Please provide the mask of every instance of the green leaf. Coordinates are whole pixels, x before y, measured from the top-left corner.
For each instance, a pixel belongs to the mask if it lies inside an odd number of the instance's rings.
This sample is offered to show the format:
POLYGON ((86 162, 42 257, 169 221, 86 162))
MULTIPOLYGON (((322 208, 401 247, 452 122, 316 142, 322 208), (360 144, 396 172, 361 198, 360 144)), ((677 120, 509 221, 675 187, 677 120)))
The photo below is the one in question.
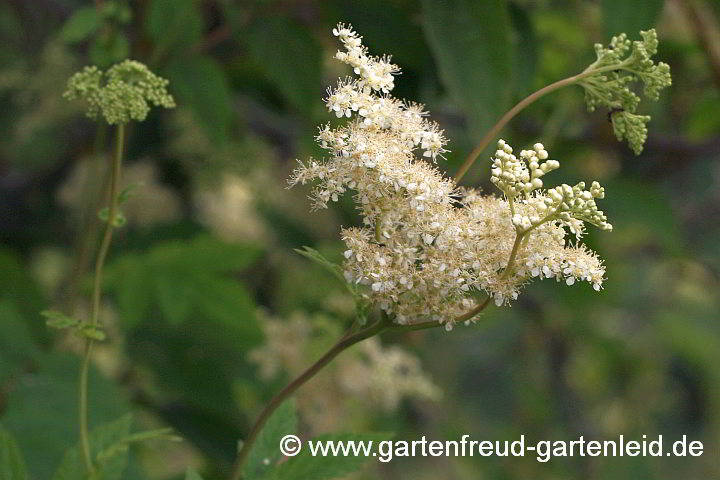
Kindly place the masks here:
POLYGON ((117 22, 121 24, 126 24, 130 22, 132 18, 132 12, 129 6, 125 2, 111 1, 102 3, 100 7, 101 15, 105 19, 117 22))
POLYGON ((83 323, 60 312, 48 310, 42 311, 41 315, 47 318, 46 324, 51 327, 59 329, 66 329, 70 328, 76 330, 77 333, 88 338, 100 341, 105 340, 106 336, 105 332, 98 325, 94 325, 87 323, 83 323))
POLYGON ((243 285, 232 280, 220 279, 199 275, 193 280, 195 281, 191 297, 201 314, 206 318, 228 327, 236 334, 248 342, 260 341, 262 339, 255 316, 255 303, 251 295, 243 285))
POLYGON ((605 25, 606 35, 608 39, 621 33, 625 33, 632 38, 641 30, 647 30, 655 26, 664 5, 664 0, 635 0, 631 1, 621 0, 603 0, 602 5, 603 14, 605 19, 605 25))
POLYGON ((88 6, 79 9, 66 21, 62 28, 60 33, 63 40, 68 43, 76 43, 87 39, 99 29, 102 23, 98 9, 94 6, 88 6))
POLYGON ((148 10, 145 28, 150 38, 154 40, 156 51, 165 52, 174 48, 186 50, 192 45, 200 40, 203 28, 202 13, 199 9, 195 0, 152 0, 148 10))
POLYGON ((258 480, 265 477, 282 455, 279 449, 279 445, 282 438, 286 435, 296 433, 297 427, 297 420, 295 412, 294 402, 291 399, 284 402, 272 415, 265 426, 261 431, 249 455, 248 461, 245 468, 245 475, 248 480, 258 480))
POLYGON ((169 65, 166 74, 170 81, 171 89, 179 104, 188 106, 198 121, 205 129, 209 137, 216 142, 223 142, 227 140, 231 117, 231 94, 225 72, 215 60, 206 56, 189 56, 176 60, 169 65))
POLYGON ((367 301, 358 290, 355 284, 347 281, 344 276, 343 270, 341 266, 330 261, 319 252, 311 247, 306 246, 301 249, 295 249, 295 252, 316 263, 331 273, 345 286, 349 293, 353 295, 355 303, 357 319, 362 326, 366 323, 369 306, 367 301))
POLYGON ((181 438, 172 434, 173 431, 170 427, 129 434, 117 441, 98 453, 96 456, 98 463, 103 464, 107 463, 114 457, 118 455, 123 455, 131 444, 156 439, 162 439, 172 441, 182 441, 181 438))
POLYGON ((162 273, 154 277, 155 297, 162 313, 167 320, 173 324, 179 324, 186 320, 191 312, 192 304, 190 295, 191 291, 184 282, 179 282, 170 274, 167 275, 162 273))
POLYGON ((27 469, 18 446, 13 436, 7 431, 0 427, 0 480, 26 480, 28 477, 27 469))
MULTIPOLYGON (((311 478, 315 480, 327 480, 345 476, 358 470, 369 460, 374 457, 360 456, 311 456, 308 445, 304 445, 300 453, 286 462, 281 464, 273 472, 273 479, 280 480, 306 480, 311 478)), ((369 433, 367 434, 332 434, 320 435, 312 440, 316 442, 337 442, 360 441, 377 443, 392 438, 392 434, 382 433, 369 433)))
POLYGON ((510 35, 511 27, 507 4, 502 0, 488 0, 481 2, 470 0, 423 0, 423 21, 426 36, 438 65, 440 77, 457 105, 465 111, 473 133, 484 133, 501 115, 508 108, 512 83, 512 61, 510 35))
MULTIPOLYGON (((15 434, 17 441, 25 455, 28 468, 33 479, 49 479, 52 475, 52 469, 59 464, 68 445, 73 445, 77 440, 77 380, 79 359, 74 355, 48 354, 38 361, 34 372, 25 374, 18 379, 13 390, 6 395, 7 403, 3 415, 3 425, 15 434)), ((129 409, 129 405, 122 390, 105 378, 92 368, 90 372, 89 385, 89 418, 91 426, 100 425, 121 415, 129 409)))
POLYGON ((78 333, 81 335, 94 340, 101 341, 106 340, 106 334, 99 326, 95 325, 88 324, 84 324, 78 329, 78 333))
POLYGON ((166 241, 145 252, 129 254, 121 257, 107 267, 106 283, 109 289, 117 294, 121 314, 127 325, 134 326, 151 314, 154 306, 169 323, 180 324, 195 315, 231 326, 239 334, 246 335, 250 338, 257 338, 259 330, 254 319, 254 302, 245 288, 240 283, 224 274, 243 270, 258 258, 261 250, 254 246, 226 243, 205 235, 201 235, 189 241, 166 241))
POLYGON ((513 91, 520 96, 524 96, 532 91, 534 77, 537 65, 538 57, 538 41, 532 20, 526 9, 514 3, 509 3, 510 18, 513 26, 513 34, 512 38, 513 48, 513 72, 512 76, 513 86, 513 91))
POLYGON ((185 480, 203 480, 203 479, 195 470, 188 468, 185 475, 185 480))
POLYGON ((117 201, 119 205, 125 204, 134 194, 136 189, 143 184, 135 182, 124 187, 117 197, 117 201))
MULTIPOLYGON (((127 414, 117 420, 103 425, 90 432, 90 444, 91 454, 95 462, 95 466, 98 470, 96 478, 104 480, 120 480, 127 465, 128 449, 127 444, 122 448, 114 449, 112 455, 99 456, 105 451, 122 440, 129 435, 132 422, 131 414, 127 414)), ((66 451, 62 462, 51 480, 78 480, 86 478, 86 469, 83 458, 81 447, 77 445, 66 451)))
POLYGON ((46 325, 55 328, 59 329, 76 328, 80 325, 80 321, 76 319, 70 317, 66 315, 61 312, 49 310, 41 311, 41 315, 47 318, 46 325))
POLYGON ((251 245, 227 243, 207 235, 199 235, 189 241, 182 241, 168 242, 153 249, 150 260, 157 264, 176 265, 186 268, 201 269, 206 272, 217 273, 245 269, 255 262, 262 250, 251 245))
MULTIPOLYGON (((125 325, 129 328, 133 328, 145 318, 149 311, 153 301, 154 291, 148 284, 148 280, 151 270, 141 258, 133 254, 128 254, 117 261, 112 270, 108 272, 116 277, 114 281, 117 302, 125 325)), ((111 280, 106 277, 106 281, 111 280)))
POLYGON ((129 56, 130 50, 129 42, 126 36, 118 32, 110 32, 109 34, 100 36, 94 39, 90 46, 90 58, 93 63, 101 68, 106 68, 115 63, 125 60, 129 56))
POLYGON ((337 264, 332 262, 326 258, 318 251, 308 246, 305 246, 300 249, 294 249, 295 252, 316 263, 331 273, 343 284, 348 284, 344 277, 342 267, 337 264))
POLYGON ((321 91, 322 51, 319 44, 307 28, 296 23, 285 16, 275 16, 271 18, 262 18, 250 30, 247 38, 250 55, 267 77, 295 108, 306 113, 311 111, 321 91))
POLYGON ((2 299, 0 303, 0 328, 2 332, 0 336, 0 383, 4 382, 9 376, 17 374, 27 367, 31 362, 39 357, 40 353, 37 342, 29 330, 25 320, 17 309, 14 299, 2 299))
MULTIPOLYGON (((0 247, 0 286, 0 298, 11 298, 21 315, 26 318, 36 318, 37 312, 46 307, 46 303, 37 285, 28 273, 27 269, 22 265, 18 258, 11 250, 0 247)), ((39 323, 40 330, 44 330, 39 323)))

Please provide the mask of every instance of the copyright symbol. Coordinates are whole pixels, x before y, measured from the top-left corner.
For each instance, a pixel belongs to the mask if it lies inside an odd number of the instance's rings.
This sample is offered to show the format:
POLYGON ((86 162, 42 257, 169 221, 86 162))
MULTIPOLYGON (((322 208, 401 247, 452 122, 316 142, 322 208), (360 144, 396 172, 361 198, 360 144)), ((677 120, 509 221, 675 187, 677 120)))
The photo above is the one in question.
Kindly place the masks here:
POLYGON ((281 439, 279 447, 282 454, 288 456, 293 456, 297 455, 300 451, 302 446, 301 441, 297 436, 293 435, 286 435, 281 439))

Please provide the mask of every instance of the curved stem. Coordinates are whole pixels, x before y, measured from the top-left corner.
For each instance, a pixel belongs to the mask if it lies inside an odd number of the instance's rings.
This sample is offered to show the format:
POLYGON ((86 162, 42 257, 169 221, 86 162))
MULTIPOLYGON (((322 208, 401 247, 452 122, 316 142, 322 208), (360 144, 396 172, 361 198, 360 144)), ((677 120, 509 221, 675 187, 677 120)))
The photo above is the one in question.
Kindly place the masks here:
POLYGON ((507 124, 512 119, 521 111, 534 102, 543 96, 565 86, 571 85, 578 81, 579 74, 553 83, 533 93, 518 103, 501 118, 487 133, 480 141, 476 147, 471 151, 460 168, 454 176, 455 181, 459 182, 464 176, 474 163, 478 157, 507 124))
POLYGON ((480 141, 478 145, 469 153, 464 162, 454 176, 454 181, 459 182, 464 176, 474 163, 478 157, 507 124, 512 119, 521 111, 545 95, 566 86, 574 84, 587 77, 608 71, 615 70, 622 67, 622 65, 613 65, 597 68, 589 68, 578 74, 558 81, 544 87, 528 96, 517 104, 502 117, 487 133, 480 141))
MULTIPOLYGON (((121 173, 124 139, 125 134, 124 125, 120 124, 117 128, 116 148, 111 168, 111 176, 108 203, 108 217, 102 241, 96 262, 94 275, 90 324, 97 325, 99 320, 102 280, 102 275, 106 258, 108 253, 112 238, 115 217, 118 209, 118 197, 121 173)), ((80 377, 78 391, 78 423, 80 443, 87 472, 94 472, 89 438, 88 417, 88 379, 90 359, 94 342, 92 338, 86 338, 84 352, 80 370, 80 377)))
POLYGON ((274 411, 291 395, 343 351, 355 344, 379 333, 386 329, 390 323, 390 318, 385 317, 372 325, 355 333, 345 336, 304 372, 273 397, 263 410, 253 426, 246 440, 239 451, 230 476, 230 480, 240 480, 243 476, 243 468, 252 447, 257 439, 260 432, 274 411))
MULTIPOLYGON (((428 329, 440 326, 439 322, 431 321, 408 325, 393 325, 391 318, 384 315, 382 319, 370 326, 354 333, 350 332, 344 336, 324 355, 299 376, 273 397, 263 410, 253 426, 246 440, 240 449, 231 472, 230 480, 238 480, 243 478, 243 468, 252 447, 256 441, 260 432, 273 413, 285 400, 342 352, 351 346, 384 331, 404 331, 428 329)), ((456 318, 456 321, 463 321, 471 319, 487 307, 490 301, 490 296, 485 301, 470 311, 456 318)))

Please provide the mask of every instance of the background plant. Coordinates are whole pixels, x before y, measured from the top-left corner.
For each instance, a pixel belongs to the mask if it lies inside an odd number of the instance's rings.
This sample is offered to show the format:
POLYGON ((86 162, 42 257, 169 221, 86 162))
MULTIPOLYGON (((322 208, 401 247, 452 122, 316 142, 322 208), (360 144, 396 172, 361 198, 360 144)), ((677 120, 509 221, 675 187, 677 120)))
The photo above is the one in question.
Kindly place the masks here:
MULTIPOLYGON (((673 66, 674 84, 658 103, 641 104, 637 114, 653 116, 645 151, 639 158, 615 139, 605 111, 588 116, 580 89, 563 89, 537 100, 501 134, 515 145, 531 145, 539 138, 562 163, 567 180, 597 177, 609 192, 602 209, 610 213, 616 229, 611 236, 589 234, 588 243, 603 256, 612 275, 600 297, 589 291, 537 284, 512 309, 497 311, 469 335, 447 335, 439 331, 387 336, 384 343, 400 343, 420 356, 431 379, 445 392, 440 403, 404 400, 392 415, 359 402, 340 430, 391 431, 407 439, 424 434, 444 439, 469 430, 476 436, 503 438, 522 432, 563 436, 667 433, 695 435, 713 449, 712 431, 717 430, 717 279, 716 170, 718 94, 707 11, 717 16, 713 5, 700 2, 572 2, 532 4, 521 2, 422 2, 365 2, 362 9, 340 2, 296 4, 280 2, 151 2, 100 2, 112 15, 72 2, 47 2, 40 9, 26 1, 2 4, 2 113, 0 233, 3 243, 0 284, 2 426, 15 438, 32 478, 50 478, 66 447, 75 443, 75 392, 78 342, 49 334, 37 312, 49 308, 82 313, 90 287, 84 239, 98 237, 99 194, 107 158, 93 154, 110 150, 110 140, 60 97, 71 74, 88 63, 104 69, 128 56, 142 61, 168 80, 180 108, 151 117, 128 132, 127 168, 151 164, 125 209, 128 222, 109 253, 105 302, 109 341, 99 348, 90 379, 90 416, 93 426, 110 422, 132 409, 140 429, 170 426, 186 441, 133 446, 126 478, 174 478, 191 462, 207 478, 222 478, 257 411, 287 379, 263 381, 247 354, 265 343, 254 309, 261 304, 283 319, 297 311, 316 314, 344 327, 356 312, 341 283, 291 250, 310 244, 333 261, 341 261, 338 225, 358 224, 351 204, 344 201, 327 213, 307 215, 305 192, 283 189, 294 159, 318 155, 310 141, 326 115, 317 100, 338 72, 326 59, 337 49, 326 36, 337 20, 349 21, 371 41, 373 51, 392 53, 405 72, 398 84, 398 96, 425 102, 452 141, 447 167, 452 173, 497 118, 532 91, 576 73, 595 60, 590 45, 656 25, 662 42, 659 58, 673 66), (72 190, 85 199, 74 204, 62 188, 69 177, 90 179, 72 190), (129 209, 147 212, 154 223, 138 221, 129 209), (154 190, 161 197, 140 197, 154 190)), ((370 467, 363 476, 464 477, 575 478, 579 469, 587 478, 675 478, 678 474, 711 476, 718 467, 706 456, 703 463, 630 458, 611 463, 580 459, 546 465, 498 459, 464 459, 441 465, 428 458, 370 467)), ((469 186, 487 182, 487 150, 462 181, 469 186)), ((304 354, 308 364, 320 355, 323 344, 304 354)), ((300 430, 309 431, 308 419, 301 417, 300 430)))

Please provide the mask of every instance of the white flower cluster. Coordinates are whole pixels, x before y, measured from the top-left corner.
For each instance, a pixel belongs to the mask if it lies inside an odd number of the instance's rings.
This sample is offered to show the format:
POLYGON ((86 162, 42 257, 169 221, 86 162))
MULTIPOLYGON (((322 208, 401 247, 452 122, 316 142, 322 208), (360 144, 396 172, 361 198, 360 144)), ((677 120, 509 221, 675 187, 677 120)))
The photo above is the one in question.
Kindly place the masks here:
POLYGON ((355 32, 341 24, 334 32, 347 48, 336 57, 353 66, 360 79, 343 81, 328 95, 327 106, 338 116, 352 119, 346 125, 336 129, 322 127, 316 140, 332 154, 326 161, 311 160, 296 170, 289 184, 319 180, 312 194, 315 208, 324 208, 348 189, 356 191, 354 198, 363 219, 364 227, 343 229, 342 236, 346 246, 344 269, 347 281, 366 286, 364 295, 401 325, 432 319, 446 324, 447 329, 477 306, 478 293, 486 292, 499 306, 517 297, 521 287, 533 278, 555 278, 572 285, 576 280, 587 281, 600 290, 605 270, 596 255, 584 247, 566 245, 567 229, 581 239, 585 221, 610 230, 604 214, 596 208, 595 199, 603 197, 603 189, 595 182, 587 192, 583 183, 543 190, 543 176, 559 167, 559 162, 550 159, 541 143, 515 157, 510 146, 500 140, 493 164, 492 179, 506 197, 480 196, 475 190, 461 190, 430 163, 415 156, 416 149, 433 160, 444 151, 445 140, 437 125, 426 120, 421 106, 407 104, 388 95, 394 83, 386 77, 399 72, 386 58, 370 58, 355 32))

